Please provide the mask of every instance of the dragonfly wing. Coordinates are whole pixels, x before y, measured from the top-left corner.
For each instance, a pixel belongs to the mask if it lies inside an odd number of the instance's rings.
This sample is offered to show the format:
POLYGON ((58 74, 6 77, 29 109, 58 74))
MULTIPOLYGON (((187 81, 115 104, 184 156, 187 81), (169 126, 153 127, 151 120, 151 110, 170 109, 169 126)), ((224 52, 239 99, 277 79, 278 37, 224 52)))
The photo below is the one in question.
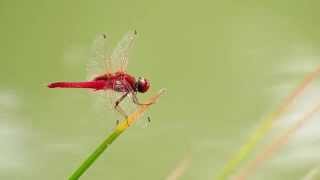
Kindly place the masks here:
POLYGON ((112 72, 111 62, 110 53, 110 49, 108 41, 108 37, 104 34, 99 34, 95 39, 93 43, 90 55, 90 60, 87 66, 88 79, 92 79, 97 76, 105 73, 112 72))
POLYGON ((113 67, 113 70, 118 71, 126 71, 128 63, 128 57, 130 49, 133 47, 135 39, 137 38, 137 32, 135 31, 131 31, 127 33, 123 36, 123 37, 119 42, 113 52, 111 56, 112 63, 113 67))
MULTIPOLYGON (((102 74, 107 73, 111 73, 117 71, 125 71, 127 67, 128 61, 128 55, 130 50, 133 46, 135 40, 137 36, 137 34, 134 30, 125 34, 111 54, 109 41, 108 37, 104 34, 98 35, 95 39, 92 46, 90 62, 89 62, 87 67, 88 77, 91 81, 95 77, 102 74)), ((120 84, 128 83, 125 81, 119 80, 120 82, 114 84, 114 87, 109 90, 106 90, 101 93, 104 98, 102 98, 109 109, 114 109, 114 105, 117 100, 124 94, 122 93, 116 92, 112 89, 118 88, 120 87, 115 87, 120 84), (109 102, 105 102, 106 100, 109 102)), ((132 103, 131 98, 125 98, 125 100, 121 103, 121 107, 128 113, 132 111, 136 106, 132 103)), ((124 85, 130 87, 132 86, 126 85, 124 85)))

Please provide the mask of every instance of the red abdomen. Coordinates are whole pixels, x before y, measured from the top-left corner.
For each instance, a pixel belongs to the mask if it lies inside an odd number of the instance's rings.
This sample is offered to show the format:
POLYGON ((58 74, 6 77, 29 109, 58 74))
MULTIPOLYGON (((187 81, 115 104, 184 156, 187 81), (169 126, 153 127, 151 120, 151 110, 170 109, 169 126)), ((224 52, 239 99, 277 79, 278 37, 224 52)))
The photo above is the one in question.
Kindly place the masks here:
POLYGON ((47 86, 50 88, 88 88, 97 90, 101 90, 107 88, 106 85, 106 81, 98 80, 99 81, 95 81, 79 82, 57 82, 51 83, 47 86))
POLYGON ((91 89, 100 90, 112 89, 112 90, 120 92, 135 91, 135 78, 132 76, 123 72, 116 72, 118 73, 110 74, 106 74, 99 76, 98 76, 91 81, 79 82, 55 82, 48 85, 49 88, 87 88, 91 89))

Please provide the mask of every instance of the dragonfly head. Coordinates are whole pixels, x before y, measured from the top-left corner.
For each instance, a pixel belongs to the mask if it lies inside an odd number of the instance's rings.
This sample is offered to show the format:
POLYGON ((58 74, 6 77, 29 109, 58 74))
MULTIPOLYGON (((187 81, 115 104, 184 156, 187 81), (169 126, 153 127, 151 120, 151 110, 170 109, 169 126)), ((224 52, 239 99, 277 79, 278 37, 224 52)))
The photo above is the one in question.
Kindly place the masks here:
POLYGON ((150 85, 149 81, 147 79, 140 77, 139 77, 135 84, 136 91, 141 92, 139 93, 143 93, 145 92, 149 89, 150 85))

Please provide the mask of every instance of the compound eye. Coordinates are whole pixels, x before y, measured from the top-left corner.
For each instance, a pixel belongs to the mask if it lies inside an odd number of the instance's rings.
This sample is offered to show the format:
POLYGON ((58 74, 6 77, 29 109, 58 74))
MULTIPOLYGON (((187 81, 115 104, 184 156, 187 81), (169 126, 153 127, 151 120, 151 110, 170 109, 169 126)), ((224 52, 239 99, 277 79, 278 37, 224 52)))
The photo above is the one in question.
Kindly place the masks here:
POLYGON ((145 79, 141 77, 139 77, 137 83, 137 90, 142 93, 146 92, 149 88, 150 85, 149 84, 148 80, 145 79))

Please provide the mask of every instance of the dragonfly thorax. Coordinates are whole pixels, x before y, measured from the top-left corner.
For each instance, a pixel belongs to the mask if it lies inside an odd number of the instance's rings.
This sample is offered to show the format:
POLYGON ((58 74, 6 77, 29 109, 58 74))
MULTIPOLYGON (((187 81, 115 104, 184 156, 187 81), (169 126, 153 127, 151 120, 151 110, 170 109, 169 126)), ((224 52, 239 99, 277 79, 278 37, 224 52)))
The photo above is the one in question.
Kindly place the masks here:
POLYGON ((106 89, 111 89, 118 92, 128 92, 132 91, 139 92, 144 92, 148 89, 149 83, 145 80, 140 78, 136 81, 135 77, 125 72, 119 72, 121 71, 114 73, 108 73, 98 76, 94 78, 94 81, 104 81, 106 85, 105 88, 106 89))

